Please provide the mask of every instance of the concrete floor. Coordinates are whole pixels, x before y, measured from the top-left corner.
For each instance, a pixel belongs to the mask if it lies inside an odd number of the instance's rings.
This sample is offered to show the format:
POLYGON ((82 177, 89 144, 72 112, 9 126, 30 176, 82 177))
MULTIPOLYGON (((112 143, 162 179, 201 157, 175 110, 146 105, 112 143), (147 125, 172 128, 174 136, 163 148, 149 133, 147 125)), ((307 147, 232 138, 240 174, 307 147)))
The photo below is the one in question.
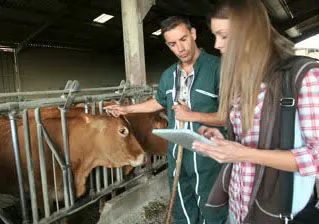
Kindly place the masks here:
POLYGON ((166 170, 149 179, 145 179, 144 183, 137 186, 115 198, 105 203, 100 219, 98 224, 145 224, 149 224, 164 223, 168 202, 170 197, 168 183, 167 170, 166 170))

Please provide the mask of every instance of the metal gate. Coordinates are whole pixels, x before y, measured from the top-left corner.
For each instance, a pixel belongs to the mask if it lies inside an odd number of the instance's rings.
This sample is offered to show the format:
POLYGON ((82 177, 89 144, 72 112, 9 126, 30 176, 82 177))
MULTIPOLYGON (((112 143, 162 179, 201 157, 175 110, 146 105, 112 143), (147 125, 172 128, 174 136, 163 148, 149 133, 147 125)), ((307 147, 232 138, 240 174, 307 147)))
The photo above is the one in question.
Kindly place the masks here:
MULTIPOLYGON (((140 171, 132 178, 128 180, 123 180, 123 172, 122 168, 113 168, 99 167, 94 170, 89 178, 89 182, 90 188, 88 196, 80 200, 76 200, 74 193, 73 175, 71 169, 66 114, 69 107, 75 103, 84 103, 84 107, 85 113, 98 114, 103 114, 103 102, 116 99, 119 103, 126 98, 131 98, 134 102, 138 102, 153 95, 156 90, 156 86, 131 86, 123 81, 119 86, 114 87, 87 89, 79 90, 79 83, 76 81, 69 81, 64 90, 28 92, 20 93, 6 93, 0 94, 0 113, 9 115, 10 120, 11 134, 13 145, 13 151, 15 158, 15 163, 19 186, 20 203, 22 212, 22 217, 23 223, 51 223, 71 214, 75 213, 95 202, 107 194, 111 194, 116 189, 134 185, 142 176, 147 175, 151 169, 156 169, 166 164, 166 159, 162 157, 153 156, 151 167, 140 168, 140 171), (56 106, 60 108, 64 155, 60 155, 54 145, 51 138, 42 124, 40 112, 41 108, 50 106, 56 106), (28 111, 34 110, 35 119, 37 126, 38 151, 39 157, 44 213, 43 215, 39 214, 39 205, 37 203, 37 195, 35 184, 33 162, 31 158, 29 119, 28 111), (61 206, 59 202, 56 181, 56 173, 54 172, 54 185, 55 208, 50 208, 49 201, 48 182, 46 174, 46 163, 44 155, 44 144, 48 145, 52 155, 53 166, 53 170, 60 169, 63 177, 63 205, 61 206), (26 198, 23 180, 22 171, 16 119, 18 113, 22 114, 22 117, 28 174, 28 201, 26 198), (26 101, 6 102, 2 102, 6 99, 11 99, 15 97, 23 97, 26 101), (56 97, 57 94, 62 96, 56 97), (40 99, 32 99, 35 97, 40 99)), ((0 219, 5 223, 12 223, 5 216, 1 209, 0 211, 0 219)))

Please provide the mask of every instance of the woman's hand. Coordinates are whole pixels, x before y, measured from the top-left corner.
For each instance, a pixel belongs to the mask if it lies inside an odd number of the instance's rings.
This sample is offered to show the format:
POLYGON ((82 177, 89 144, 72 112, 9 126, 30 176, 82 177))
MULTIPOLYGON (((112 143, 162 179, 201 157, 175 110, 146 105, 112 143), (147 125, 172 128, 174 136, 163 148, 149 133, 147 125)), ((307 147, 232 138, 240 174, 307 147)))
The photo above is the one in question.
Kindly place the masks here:
POLYGON ((202 153, 214 159, 220 163, 224 163, 241 162, 243 157, 243 155, 247 150, 244 149, 247 148, 247 147, 236 142, 226 140, 218 138, 214 137, 216 138, 211 138, 212 141, 217 144, 212 145, 198 142, 194 142, 193 144, 193 148, 202 153))
POLYGON ((205 126, 201 126, 198 130, 197 132, 205 137, 209 139, 214 138, 224 139, 224 137, 221 133, 217 128, 210 128, 205 126))

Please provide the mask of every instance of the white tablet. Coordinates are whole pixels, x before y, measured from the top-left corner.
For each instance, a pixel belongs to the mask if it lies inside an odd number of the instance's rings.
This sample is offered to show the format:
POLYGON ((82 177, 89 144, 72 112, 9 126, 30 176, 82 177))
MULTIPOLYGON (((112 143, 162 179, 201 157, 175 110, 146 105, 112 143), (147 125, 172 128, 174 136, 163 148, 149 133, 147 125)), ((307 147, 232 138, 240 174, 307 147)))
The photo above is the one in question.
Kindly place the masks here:
POLYGON ((202 142, 207 144, 216 145, 214 142, 195 132, 188 129, 153 129, 153 134, 154 134, 176 144, 181 145, 185 148, 195 152, 199 153, 204 156, 207 156, 199 152, 192 148, 192 145, 194 141, 202 142))

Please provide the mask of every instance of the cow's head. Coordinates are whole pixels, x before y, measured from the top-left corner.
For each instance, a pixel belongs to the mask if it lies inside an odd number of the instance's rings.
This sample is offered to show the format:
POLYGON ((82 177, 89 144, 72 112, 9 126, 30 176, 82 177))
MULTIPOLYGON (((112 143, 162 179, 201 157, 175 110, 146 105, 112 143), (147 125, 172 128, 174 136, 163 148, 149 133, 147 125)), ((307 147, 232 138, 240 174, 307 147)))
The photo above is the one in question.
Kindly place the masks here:
POLYGON ((95 116, 85 115, 85 119, 87 126, 87 131, 91 133, 90 138, 92 145, 91 150, 93 155, 97 160, 101 160, 101 165, 109 167, 120 167, 126 165, 138 166, 143 162, 144 154, 143 150, 138 142, 135 137, 127 120, 122 117, 118 118, 106 115, 97 115, 95 116))
POLYGON ((77 192, 77 197, 84 193, 85 189, 84 187, 85 179, 83 181, 83 176, 86 178, 93 168, 98 166, 113 167, 120 167, 126 165, 138 166, 142 164, 144 159, 144 152, 140 145, 136 139, 127 120, 121 117, 117 118, 106 115, 95 115, 95 116, 84 114, 83 116, 82 125, 78 124, 81 122, 74 123, 68 126, 74 130, 70 130, 70 148, 77 149, 72 151, 71 152, 71 160, 73 160, 74 169, 77 192))
POLYGON ((133 128, 136 137, 139 142, 143 148, 145 152, 154 154, 162 156, 166 156, 167 146, 167 142, 166 140, 155 135, 152 132, 153 129, 166 128, 168 123, 165 117, 165 113, 161 111, 161 112, 148 113, 144 113, 128 114, 127 117, 131 124, 133 128))

